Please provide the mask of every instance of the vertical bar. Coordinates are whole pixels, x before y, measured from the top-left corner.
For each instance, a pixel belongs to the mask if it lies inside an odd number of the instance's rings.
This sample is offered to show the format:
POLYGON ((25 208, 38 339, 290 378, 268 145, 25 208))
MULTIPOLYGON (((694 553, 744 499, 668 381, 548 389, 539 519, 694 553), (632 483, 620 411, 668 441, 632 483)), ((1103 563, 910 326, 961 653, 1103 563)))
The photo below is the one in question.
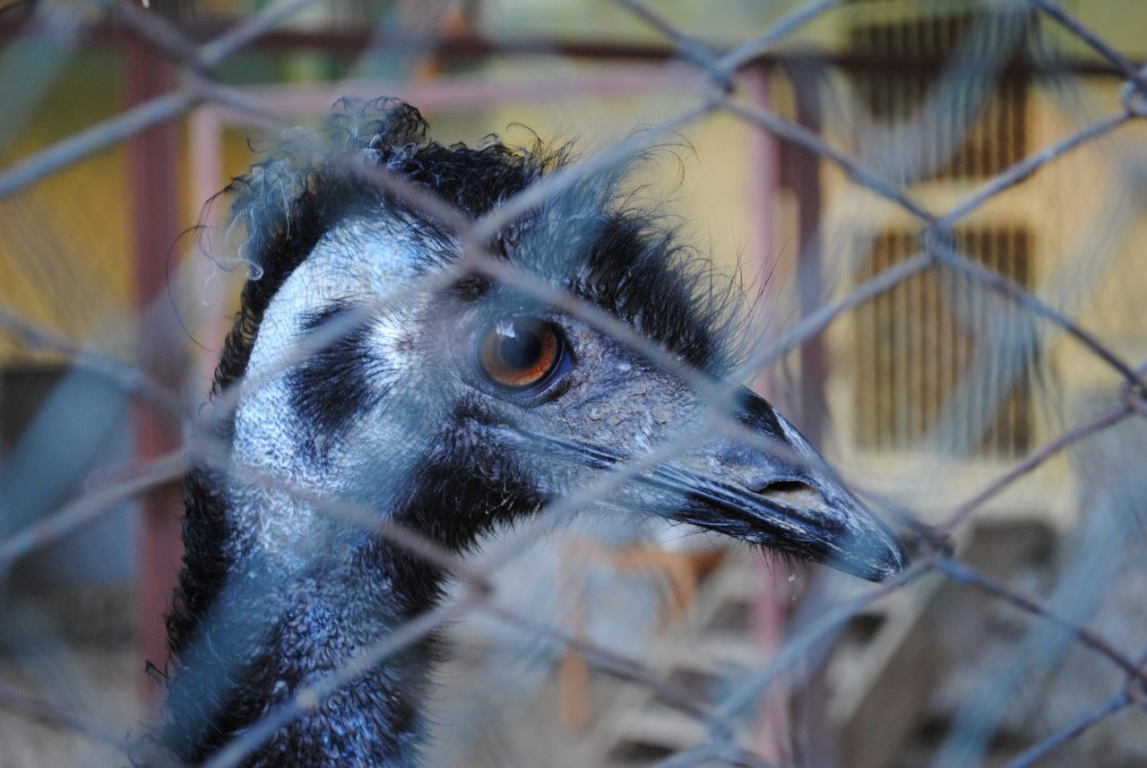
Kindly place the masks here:
MULTIPOLYGON (((942 439, 951 435, 941 435, 935 430, 945 425, 940 416, 945 413, 949 413, 952 400, 952 356, 954 352, 954 330, 955 294, 950 271, 940 263, 928 270, 936 285, 937 309, 936 343, 938 392, 937 399, 937 410, 935 414, 933 432, 936 436, 933 442, 943 453, 949 453, 942 439)), ((948 422, 953 419, 949 415, 948 422)))
MULTIPOLYGON (((201 207, 223 188, 223 147, 224 113, 218 106, 209 104, 198 107, 191 115, 188 124, 188 141, 191 160, 189 167, 190 196, 188 214, 192 221, 208 212, 201 207)), ((199 305, 198 321, 195 325, 199 341, 210 350, 219 350, 228 329, 226 309, 231 282, 229 275, 217 270, 210 258, 196 251, 187 271, 193 276, 192 283, 203 295, 199 305)), ((219 359, 217 353, 205 351, 195 355, 195 369, 191 385, 193 402, 200 402, 210 388, 219 359)), ((210 210, 211 219, 200 221, 208 227, 201 233, 200 246, 212 258, 219 257, 219 248, 224 245, 217 236, 218 217, 228 215, 217 205, 210 210)))
MULTIPOLYGON (((752 238, 757 274, 752 277, 760 280, 766 292, 758 298, 763 302, 773 302, 774 281, 763 279, 774 272, 779 252, 774 247, 774 223, 775 191, 778 183, 779 165, 779 153, 778 140, 769 132, 757 129, 752 131, 749 150, 751 167, 749 194, 754 215, 752 238)), ((753 69, 741 74, 741 89, 753 102, 766 108, 771 108, 771 98, 769 82, 770 72, 764 69, 753 69)))
MULTIPOLYGON (((798 233, 800 248, 796 270, 801 318, 815 312, 823 300, 823 284, 819 227, 822 209, 822 197, 819 156, 806 150, 790 146, 789 151, 794 153, 794 182, 798 203, 798 233)), ((823 442, 824 420, 827 409, 825 390, 827 363, 822 334, 817 334, 805 341, 799 349, 801 391, 800 428, 815 447, 823 442)), ((818 70, 807 67, 799 67, 792 70, 796 100, 797 123, 816 134, 821 134, 822 122, 818 70)))
POLYGON ((935 428, 939 423, 944 407, 944 386, 943 382, 941 338, 943 326, 943 309, 942 287, 936 274, 932 269, 914 278, 920 281, 922 298, 919 310, 919 322, 924 326, 918 351, 922 382, 921 393, 920 437, 917 448, 935 453, 940 447, 935 428))
MULTIPOLYGON (((896 435, 894 419, 896 412, 896 383, 892 373, 892 346, 896 341, 896 287, 880 296, 880 324, 876 328, 876 338, 880 338, 880 356, 876 357, 877 367, 877 376, 876 381, 881 383, 880 398, 880 449, 889 450, 896 447, 896 435)), ((896 251, 896 243, 901 234, 889 228, 881 239, 880 260, 876 262, 875 275, 884 272, 892 265, 892 256, 896 251)))
MULTIPOLYGON (((883 357, 885 353, 885 340, 880 331, 885 313, 887 301, 886 293, 875 298, 871 303, 871 321, 867 332, 872 345, 872 357, 868 362, 871 398, 868 407, 872 414, 871 423, 871 438, 868 444, 870 448, 880 449, 884 447, 884 412, 882 379, 883 371, 883 357)), ((868 277, 874 276, 882 270, 883 257, 889 235, 888 230, 882 230, 876 235, 870 255, 870 266, 866 273, 868 277)))
MULTIPOLYGON (((180 232, 180 218, 177 205, 178 145, 177 127, 169 123, 134 137, 129 144, 128 152, 139 353, 140 364, 161 383, 178 390, 182 376, 184 347, 171 303, 166 297, 167 258, 180 232)), ((136 631, 138 648, 144 659, 161 666, 166 658, 164 619, 181 558, 179 489, 174 483, 143 496, 140 503, 137 533, 136 631)), ((172 89, 176 83, 172 64, 139 41, 130 40, 125 48, 125 89, 129 107, 172 89)), ((174 450, 180 443, 178 421, 146 404, 137 404, 134 413, 135 447, 138 460, 144 461, 174 450)), ((146 704, 155 702, 158 685, 144 676, 139 683, 146 704)))
MULTIPOLYGON (((913 276, 904 283, 903 289, 911 292, 909 329, 911 334, 909 345, 910 360, 909 364, 913 375, 910 390, 912 398, 910 432, 911 448, 917 451, 925 433, 926 412, 928 408, 926 373, 927 366, 925 337, 926 329, 926 298, 924 280, 919 276, 913 276)), ((907 240, 904 259, 908 259, 916 249, 916 243, 907 240)))
MULTIPOLYGON (((891 410, 894 427, 893 447, 903 450, 910 445, 909 423, 911 404, 911 397, 909 388, 911 372, 911 361, 908 346, 908 341, 910 322, 910 292, 905 284, 901 283, 888 293, 890 297, 896 297, 893 311, 894 323, 892 333, 894 341, 891 353, 890 374, 893 382, 891 410)), ((901 233, 893 239, 894 249, 890 254, 889 268, 905 260, 905 253, 909 248, 907 233, 901 233)))
MULTIPOLYGON (((879 438, 875 446, 883 450, 887 450, 893 447, 893 402, 891 368, 890 362, 892 345, 894 341, 892 334, 894 316, 893 311, 896 288, 877 296, 878 308, 878 322, 874 329, 878 352, 875 359, 876 403, 879 415, 877 426, 879 438)), ((880 248, 874 255, 874 265, 873 274, 880 274, 888 268, 890 255, 895 249, 895 240, 899 235, 895 230, 885 229, 880 240, 880 248)))
MULTIPOLYGON (((874 306, 869 302, 857 308, 855 315, 856 328, 854 341, 852 402, 853 418, 853 444, 858 448, 869 447, 873 414, 871 388, 871 379, 867 370, 875 352, 873 343, 874 335, 869 331, 874 315, 874 306)), ((864 246, 868 231, 852 234, 849 244, 850 258, 856 266, 857 283, 868 278, 871 270, 872 249, 876 243, 874 238, 866 253, 864 246)))
MULTIPOLYGON (((779 173, 778 140, 767 131, 753 130, 750 149, 751 168, 749 193, 755 222, 753 237, 758 275, 762 278, 774 272, 777 251, 773 247, 775 194, 779 173)), ((753 739, 756 750, 764 757, 778 760, 783 758, 791 729, 787 692, 779 685, 765 705, 760 708, 753 739)), ((787 608, 784 592, 762 572, 762 583, 774 585, 769 589, 764 589, 753 607, 753 632, 758 645, 774 655, 781 648, 785 634, 787 608)), ((757 104, 767 109, 772 107, 769 83, 770 71, 763 69, 755 69, 742 74, 742 91, 757 104)), ((771 382, 766 372, 760 372, 753 383, 753 387, 768 397, 771 382)), ((774 281, 761 280, 768 292, 758 297, 760 302, 773 302, 774 281)), ((764 572, 769 566, 761 559, 757 566, 764 572)))

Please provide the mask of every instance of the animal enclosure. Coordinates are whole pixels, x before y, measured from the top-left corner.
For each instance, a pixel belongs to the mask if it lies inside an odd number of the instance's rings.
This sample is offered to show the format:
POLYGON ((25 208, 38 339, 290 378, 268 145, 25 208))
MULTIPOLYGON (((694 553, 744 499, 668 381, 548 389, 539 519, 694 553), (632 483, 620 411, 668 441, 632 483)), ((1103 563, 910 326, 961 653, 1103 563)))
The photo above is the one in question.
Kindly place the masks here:
MULTIPOLYGON (((337 706, 376 671, 440 642, 444 661, 414 694, 427 722, 420 749, 425 765, 692 766, 1133 766, 1147 763, 1147 472, 1147 322, 1145 105, 1147 17, 1133 0, 830 0, 716 3, 564 0, 172 2, 0 2, 0 594, 0 766, 180 764, 163 746, 173 714, 211 708, 214 679, 191 709, 162 709, 176 673, 165 624, 182 556, 180 482, 203 466, 319 519, 317 531, 355 531, 410 566, 450 575, 440 602, 369 632, 334 668, 283 683, 271 705, 230 730, 197 765, 266 765, 277 733, 337 706), (464 337, 444 333, 415 355, 395 341, 388 376, 454 348, 483 362, 492 351, 538 366, 538 403, 560 402, 561 376, 609 350, 650 375, 544 432, 598 461, 528 516, 489 529, 473 547, 443 522, 405 524, 370 497, 294 486, 236 460, 221 433, 284 370, 312 376, 320 402, 271 400, 266 422, 293 408, 326 425, 369 400, 343 366, 366 323, 385 317, 399 339, 408 302, 444 328, 457 292, 513 293, 519 310, 464 337), (853 497, 904 541, 911 562, 877 573, 840 556, 824 567, 680 522, 634 490, 676 472, 698 447, 720 438, 777 459, 842 490, 811 505, 823 513, 853 497), (295 229, 353 197, 425 225, 402 246, 449 243, 450 262, 374 297, 366 310, 330 305, 299 314, 311 334, 292 339, 263 380, 242 366, 204 406, 244 285, 269 313, 280 281, 259 248, 306 258, 337 238, 295 229), (690 311, 732 332, 727 361, 678 322, 657 275, 607 249, 583 282, 553 280, 512 257, 529 246, 560 265, 563 246, 597 241, 613 215, 650 212, 640 236, 688 265, 690 311), (540 171, 520 183, 476 181, 476 171, 424 173, 422 152, 458 143, 540 171), (806 436, 783 443, 748 428, 745 384, 806 436), (395 109, 395 97, 421 111, 432 139, 387 128, 395 109), (608 428, 640 415, 650 427, 619 448, 608 428), (530 240, 540 210, 562 238, 530 240), (684 381, 679 399, 658 400, 655 381, 684 381), (538 307, 580 330, 556 335, 538 307), (215 196, 239 176, 238 195, 215 196)), ((196 632, 222 659, 248 626, 198 607, 196 632)), ((235 604, 259 607, 282 587, 271 568, 235 604)), ((419 377, 418 395, 446 392, 453 368, 419 377)), ((428 433, 430 406, 414 405, 400 435, 428 433)), ((769 486, 796 504, 808 493, 791 475, 769 486)), ((497 397, 518 407, 533 390, 513 378, 497 397)), ((441 471, 450 478, 493 473, 479 459, 441 471)), ((249 356, 261 329, 256 319, 232 340, 249 356)), ((487 368, 476 389, 489 395, 502 369, 487 368)), ((251 537, 287 529, 254 516, 251 537)), ((383 258, 343 232, 354 253, 383 258)), ((454 439, 487 457, 486 441, 454 439)), ((328 764, 356 763, 333 746, 328 764)), ((390 433, 366 447, 387 451, 390 433)))

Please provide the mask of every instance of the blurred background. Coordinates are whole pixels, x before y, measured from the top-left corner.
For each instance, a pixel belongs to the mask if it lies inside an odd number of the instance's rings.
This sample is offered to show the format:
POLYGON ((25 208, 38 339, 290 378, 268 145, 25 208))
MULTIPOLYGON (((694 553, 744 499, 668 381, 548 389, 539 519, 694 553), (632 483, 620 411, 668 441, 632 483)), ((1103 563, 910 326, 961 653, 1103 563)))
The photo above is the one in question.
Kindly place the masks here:
MULTIPOLYGON (((165 660, 162 618, 180 559, 179 449, 206 391, 244 273, 226 228, 226 204, 203 207, 288 125, 319 126, 338 97, 396 95, 422 109, 439 141, 573 141, 587 155, 641 132, 668 129, 642 194, 685 222, 689 239, 731 273, 741 273, 760 320, 751 341, 761 351, 809 321, 816 325, 752 379, 876 508, 950 533, 961 564, 1005 587, 1007 596, 973 588, 943 567, 877 600, 846 608, 872 586, 677 531, 589 522, 551 536, 499 571, 499 594, 537 619, 629 657, 703 703, 735 710, 743 743, 775 765, 865 768, 1039 765, 1125 767, 1147 765, 1147 715, 1124 671, 1079 639, 1084 627, 1139 664, 1147 647, 1147 436, 1141 387, 1079 339, 1078 327, 1106 353, 1134 369, 1147 360, 1147 127, 1127 70, 1147 59, 1147 13, 1137 0, 1026 2, 939 0, 780 1, 386 0, 93 2, 0 0, 0 621, 0 767, 126 764, 122 741, 143 737, 161 686, 144 665, 165 660), (1016 290, 1001 292, 972 272, 923 256, 921 210, 951 217, 951 247, 1016 290), (741 111, 707 99, 715 71, 698 50, 722 53, 756 40, 725 84, 741 111), (180 32, 216 59, 205 65, 146 24, 180 32), (826 632, 817 623, 844 605, 849 619, 826 632), (877 293, 855 298, 883 274, 896 278, 877 293), (1007 595, 1030 595, 1041 610, 1019 607, 1007 595), (977 494, 1028 463, 987 499, 977 494)), ((651 686, 617 680, 557 641, 478 618, 451 628, 455 651, 433 706, 441 732, 426 765, 665 765, 708 741, 704 724, 660 701, 651 686)))

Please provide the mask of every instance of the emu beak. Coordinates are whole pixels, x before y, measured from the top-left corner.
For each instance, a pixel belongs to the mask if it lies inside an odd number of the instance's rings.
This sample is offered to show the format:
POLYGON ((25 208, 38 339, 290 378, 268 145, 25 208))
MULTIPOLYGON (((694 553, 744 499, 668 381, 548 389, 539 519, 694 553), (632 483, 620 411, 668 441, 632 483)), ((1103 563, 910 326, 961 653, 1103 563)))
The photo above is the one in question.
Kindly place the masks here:
MULTIPOLYGON (((909 559, 898 537, 826 470, 823 459, 793 425, 777 413, 767 401, 742 387, 734 414, 743 425, 770 440, 779 451, 763 450, 729 438, 713 439, 676 459, 643 472, 635 477, 625 505, 635 507, 836 569, 875 582, 887 581, 905 568, 909 559)), ((554 459, 566 459, 591 470, 604 470, 624 463, 633 457, 615 452, 601 442, 589 443, 578 439, 506 425, 502 437, 554 459)))
POLYGON ((818 563, 870 581, 884 581, 902 571, 909 559, 898 537, 839 482, 818 468, 825 463, 804 437, 764 399, 743 388, 735 414, 746 427, 764 434, 796 456, 796 461, 730 440, 721 440, 705 451, 707 463, 720 467, 719 473, 689 471, 700 464, 690 461, 691 467, 654 472, 645 479, 666 490, 673 488, 687 499, 673 518, 818 563))

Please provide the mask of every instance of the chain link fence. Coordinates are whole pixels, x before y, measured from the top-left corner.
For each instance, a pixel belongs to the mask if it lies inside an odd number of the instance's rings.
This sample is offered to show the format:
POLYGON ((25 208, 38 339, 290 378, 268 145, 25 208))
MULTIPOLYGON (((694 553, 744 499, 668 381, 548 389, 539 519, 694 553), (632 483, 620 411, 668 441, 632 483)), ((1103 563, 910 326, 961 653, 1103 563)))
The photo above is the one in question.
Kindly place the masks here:
MULTIPOLYGON (((243 765, 272 736, 379 665, 464 622, 458 654, 477 677, 442 684, 470 705, 435 736, 434 764, 513 764, 478 717, 495 690, 527 677, 516 719, 534 735, 516 764, 714 765, 1133 765, 1147 758, 1147 603, 1143 559, 1144 271, 1133 244, 1143 214, 1144 164, 1140 143, 1147 78, 1139 65, 1053 0, 1008 3, 808 2, 761 14, 773 21, 729 49, 718 49, 673 14, 638 0, 619 0, 609 8, 648 30, 648 45, 613 46, 551 37, 494 40, 467 31, 478 5, 437 4, 432 10, 399 4, 367 38, 358 62, 374 62, 391 80, 350 78, 370 68, 337 65, 320 91, 283 86, 281 71, 260 88, 230 85, 236 57, 303 18, 333 18, 319 0, 275 1, 204 37, 211 20, 180 18, 186 8, 146 9, 129 2, 5 3, 1 145, 17 159, 0 170, 0 222, 7 270, 0 323, 11 357, 67 364, 52 394, 43 378, 21 383, 45 409, 20 415, 24 438, 6 449, 0 569, 9 660, 0 679, 0 706, 12 722, 40 722, 24 744, 20 726, 7 727, 3 753, 68 738, 75 761, 174 764, 157 750, 149 711, 136 711, 108 692, 118 685, 156 695, 133 671, 81 668, 19 569, 40 552, 143 499, 138 514, 137 637, 145 658, 160 665, 179 536, 174 486, 193 463, 230 467, 225 449, 213 439, 239 403, 240 385, 222 390, 209 409, 199 406, 214 360, 163 315, 189 292, 201 306, 192 334, 214 350, 235 260, 235 232, 213 217, 180 269, 180 199, 165 171, 180 153, 175 125, 185 126, 191 178, 226 155, 227 131, 291 138, 297 150, 362 176, 411 209, 435 218, 458 244, 452 266, 421 279, 406 295, 435 292, 469 275, 554 307, 635 353, 712 402, 711 415, 697 427, 605 470, 469 557, 381 517, 371 507, 310 492, 246 469, 246 481, 351 522, 453 576, 457 587, 437 606, 357 649, 348 663, 307 681, 212 754, 212 768, 243 765), (762 305, 746 334, 758 341, 727 380, 764 382, 772 399, 838 465, 852 489, 911 540, 912 564, 879 586, 775 564, 759 571, 744 551, 664 556, 647 532, 585 531, 552 545, 553 531, 634 479, 717 434, 774 454, 779 449, 730 415, 735 392, 586 300, 519 268, 489 249, 496 235, 545 203, 715 120, 735 120, 761 151, 747 171, 761 197, 762 305), (527 104, 574 82, 542 71, 535 91, 490 72, 454 91, 441 63, 453 56, 507 63, 509 71, 540 54, 588 58, 601 68, 584 93, 602 99, 602 81, 622 100, 665 89, 674 113, 553 171, 476 219, 386 169, 367 166, 323 132, 301 134, 293 127, 333 95, 410 81, 398 62, 422 61, 416 93, 446 121, 493 99, 527 104), (134 141, 131 189, 84 189, 76 205, 134 209, 136 308, 109 321, 105 243, 57 243, 47 248, 34 222, 49 220, 50 198, 32 195, 101 153, 134 141), (22 155, 13 149, 60 78, 60 59, 105 34, 131 48, 130 108, 22 155), (662 602, 716 615, 725 596, 754 581, 757 612, 739 631, 769 653, 704 687, 661 658, 673 635, 700 631, 671 609, 643 615, 632 606, 662 602), (603 690, 634 712, 657 702, 673 735, 693 734, 690 745, 650 738, 660 751, 592 752, 589 722, 626 715, 601 705, 603 690), (591 604, 630 588, 635 597, 615 614, 595 614, 591 604), (1031 544, 1015 538, 1018 519, 1052 542, 1031 544), (106 709, 126 709, 137 722, 127 736, 106 709), (655 77, 622 66, 633 58, 665 68, 655 77), (116 443, 117 426, 134 417, 132 447, 116 443), (845 15, 836 35, 802 35, 845 15), (522 596, 531 577, 551 585, 522 596), (547 660, 525 671, 520 656, 547 660)), ((402 296, 381 297, 324 325, 276 363, 282 372, 327 349, 402 296)), ((95 626, 103 613, 87 596, 80 623, 95 626)), ((218 180, 209 171, 195 187, 196 200, 218 180)), ((304 44, 337 47, 340 31, 304 44)), ((67 552, 41 567, 66 571, 67 552)))

